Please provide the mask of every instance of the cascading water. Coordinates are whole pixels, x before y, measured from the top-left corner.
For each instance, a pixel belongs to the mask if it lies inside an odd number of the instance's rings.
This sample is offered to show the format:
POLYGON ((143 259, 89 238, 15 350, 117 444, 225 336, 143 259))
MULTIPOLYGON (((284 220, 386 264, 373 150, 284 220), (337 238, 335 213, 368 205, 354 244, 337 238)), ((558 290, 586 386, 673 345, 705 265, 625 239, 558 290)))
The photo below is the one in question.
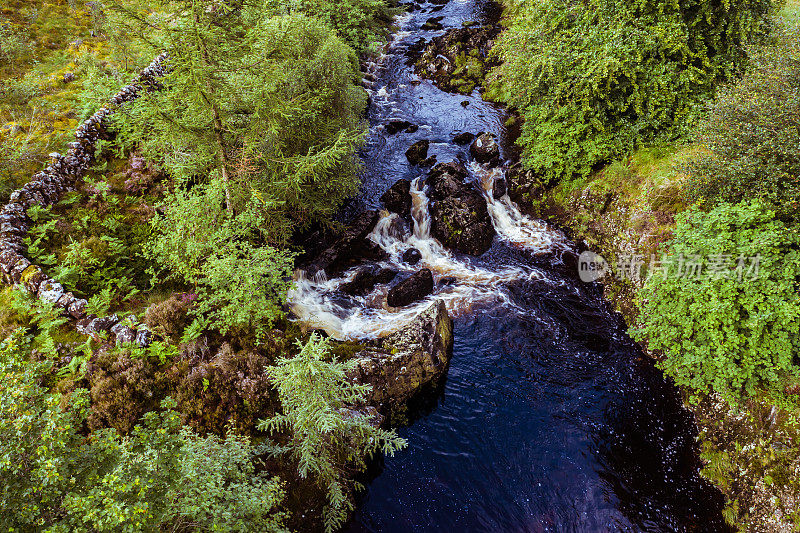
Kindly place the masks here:
POLYGON ((411 180, 412 226, 385 210, 369 237, 388 254, 376 267, 397 270, 399 279, 427 267, 434 275, 435 293, 424 301, 397 310, 386 305, 387 283, 362 296, 348 296, 339 290, 357 274, 355 268, 336 278, 307 279, 299 272, 290 302, 297 318, 340 339, 370 339, 395 331, 410 321, 435 298, 443 299, 455 321, 455 347, 446 384, 435 404, 413 414, 409 425, 398 429, 410 448, 383 462, 363 497, 349 531, 723 531, 720 495, 699 478, 692 418, 681 408, 677 394, 627 336, 619 318, 607 310, 597 286, 584 284, 565 272, 564 256, 572 253, 572 246, 562 233, 523 214, 507 195, 494 199, 494 187, 504 170, 468 163, 469 180, 482 191, 497 236, 491 249, 479 258, 452 253, 431 236, 431 224, 424 169, 410 165, 403 153, 414 142, 425 138, 440 162, 471 159, 467 149, 451 142, 455 133, 489 131, 507 146, 504 110, 483 101, 478 92, 465 96, 445 93, 416 76, 406 63, 404 54, 417 40, 444 33, 420 29, 435 10, 445 28, 483 20, 489 4, 480 0, 453 0, 445 5, 425 4, 398 19, 399 30, 385 53, 364 69, 368 72, 370 134, 362 154, 366 171, 360 196, 344 213, 382 208, 378 199, 397 179, 411 180), (420 126, 414 133, 387 134, 383 125, 398 117, 420 126), (422 258, 413 266, 402 261, 403 252, 414 247, 422 258))

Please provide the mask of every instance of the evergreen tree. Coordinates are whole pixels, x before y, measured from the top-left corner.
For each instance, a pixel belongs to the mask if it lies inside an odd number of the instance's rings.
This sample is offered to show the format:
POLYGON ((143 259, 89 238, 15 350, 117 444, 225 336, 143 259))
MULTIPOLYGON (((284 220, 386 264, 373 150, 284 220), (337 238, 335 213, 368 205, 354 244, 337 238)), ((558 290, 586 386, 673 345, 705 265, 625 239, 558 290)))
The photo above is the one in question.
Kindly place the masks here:
POLYGON ((289 443, 282 451, 291 453, 298 462, 300 477, 311 477, 326 491, 329 503, 323 515, 327 532, 334 531, 346 518, 353 505, 349 495, 350 489, 362 488, 359 483, 349 480, 353 472, 366 468, 365 460, 380 451, 391 455, 406 446, 406 442, 394 433, 374 426, 370 418, 354 409, 363 403, 370 386, 353 384, 347 376, 347 371, 353 368, 355 361, 341 362, 334 357, 329 362, 329 341, 314 334, 305 345, 299 344, 301 351, 295 358, 279 360, 277 366, 266 369, 278 391, 284 413, 260 423, 260 429, 273 432, 288 431, 290 435, 289 443))

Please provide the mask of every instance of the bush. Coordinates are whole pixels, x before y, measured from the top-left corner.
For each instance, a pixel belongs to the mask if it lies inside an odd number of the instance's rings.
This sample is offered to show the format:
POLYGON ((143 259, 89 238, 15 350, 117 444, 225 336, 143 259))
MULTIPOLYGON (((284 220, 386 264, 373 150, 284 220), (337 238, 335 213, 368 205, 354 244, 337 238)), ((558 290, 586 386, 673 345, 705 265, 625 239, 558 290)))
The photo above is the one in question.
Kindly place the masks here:
POLYGON ((587 174, 599 164, 621 157, 637 147, 667 140, 679 134, 699 102, 712 96, 716 85, 736 72, 745 57, 741 44, 760 31, 772 7, 772 0, 734 0, 729 2, 616 0, 578 2, 571 0, 516 1, 509 7, 508 28, 501 36, 496 51, 503 62, 496 74, 502 82, 504 99, 519 109, 525 121, 520 140, 525 164, 549 182, 587 174))
POLYGON ((165 402, 163 412, 149 412, 127 437, 120 437, 113 429, 99 430, 86 437, 82 433, 88 407, 88 393, 77 389, 68 399, 51 394, 39 384, 49 371, 49 365, 26 363, 28 346, 21 331, 6 339, 0 348, 0 528, 6 531, 129 531, 198 530, 271 532, 284 531, 285 513, 278 510, 284 494, 280 480, 255 473, 254 459, 261 450, 244 438, 232 436, 222 439, 214 436, 203 438, 181 427, 179 415, 171 409, 175 403, 165 402))
POLYGON ((329 504, 323 512, 326 533, 338 528, 353 508, 350 491, 361 486, 357 482, 348 481, 350 473, 366 468, 365 461, 379 451, 390 454, 406 446, 406 442, 391 431, 382 430, 374 425, 368 416, 355 409, 364 403, 369 386, 353 384, 346 374, 356 363, 355 359, 345 363, 324 360, 329 357, 330 342, 314 334, 305 345, 298 343, 302 350, 295 358, 278 360, 277 366, 268 368, 267 372, 277 388, 284 414, 260 422, 259 429, 272 432, 289 431, 289 444, 281 450, 291 453, 299 463, 299 473, 302 478, 312 477, 327 494, 329 504))
POLYGON ((739 204, 722 204, 707 214, 695 208, 679 214, 674 239, 670 244, 671 257, 676 261, 679 256, 702 265, 699 276, 679 276, 677 262, 649 277, 640 293, 643 326, 632 331, 635 338, 648 341, 650 348, 663 351, 664 358, 659 364, 679 385, 701 393, 717 392, 726 400, 734 402, 763 390, 770 391, 780 397, 788 381, 798 376, 798 369, 793 363, 793 356, 800 345, 800 297, 797 292, 797 280, 800 275, 800 255, 797 249, 800 239, 797 230, 774 218, 775 212, 762 204, 744 202, 739 204), (747 272, 751 266, 750 257, 759 257, 758 272, 747 272), (724 270, 713 267, 727 261, 733 271, 726 277, 724 270), (744 259, 742 269, 737 272, 740 257, 744 259))
POLYGON ((742 199, 757 198, 772 204, 780 216, 797 220, 800 203, 800 28, 781 31, 776 37, 776 43, 760 48, 753 55, 751 67, 741 80, 721 91, 708 117, 702 124, 700 141, 708 150, 688 167, 690 180, 685 189, 690 201, 706 201, 712 205, 722 202, 736 202, 742 199))

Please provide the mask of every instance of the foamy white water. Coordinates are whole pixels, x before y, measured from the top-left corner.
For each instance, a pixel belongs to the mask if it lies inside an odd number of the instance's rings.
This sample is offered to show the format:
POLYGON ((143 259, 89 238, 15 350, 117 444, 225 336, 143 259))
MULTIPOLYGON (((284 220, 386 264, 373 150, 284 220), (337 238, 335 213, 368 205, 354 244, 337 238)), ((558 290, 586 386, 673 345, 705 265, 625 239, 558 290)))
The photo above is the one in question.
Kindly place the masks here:
MULTIPOLYGON (((390 308, 386 303, 389 285, 378 285, 366 296, 347 296, 339 292, 340 286, 353 280, 360 267, 354 267, 338 278, 328 279, 323 275, 308 280, 302 272, 296 273, 296 285, 289 297, 291 308, 297 318, 311 328, 323 329, 331 336, 338 339, 363 339, 379 337, 398 330, 409 323, 436 298, 444 301, 451 316, 456 317, 470 311, 475 305, 491 302, 513 305, 503 287, 516 280, 529 279, 547 280, 541 272, 533 268, 506 267, 498 269, 490 269, 472 264, 468 258, 457 257, 431 236, 431 220, 429 212, 429 201, 418 177, 411 185, 413 227, 408 232, 405 222, 396 214, 384 211, 369 238, 387 252, 390 257, 376 266, 410 274, 426 267, 432 271, 436 288, 432 296, 404 308, 390 308), (414 247, 421 253, 421 260, 414 266, 402 261, 403 253, 414 247)), ((492 200, 491 187, 484 187, 490 214, 500 237, 533 251, 544 252, 559 244, 564 237, 543 224, 522 215, 510 199, 505 197, 500 201, 492 200)), ((481 182, 503 176, 473 165, 472 170, 481 182)))

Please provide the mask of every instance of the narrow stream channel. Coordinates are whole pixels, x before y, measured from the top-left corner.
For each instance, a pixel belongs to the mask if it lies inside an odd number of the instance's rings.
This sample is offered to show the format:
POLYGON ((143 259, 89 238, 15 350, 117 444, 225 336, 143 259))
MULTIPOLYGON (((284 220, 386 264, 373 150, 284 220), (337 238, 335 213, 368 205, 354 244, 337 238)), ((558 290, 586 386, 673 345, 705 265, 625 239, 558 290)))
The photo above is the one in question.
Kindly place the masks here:
POLYGON ((430 531, 598 532, 603 531, 725 531, 721 514, 721 496, 699 478, 694 426, 677 395, 625 333, 625 324, 604 305, 598 286, 580 283, 561 259, 574 246, 558 231, 523 215, 508 197, 492 199, 492 185, 503 173, 470 162, 468 148, 451 142, 456 133, 489 131, 506 142, 505 110, 483 101, 477 92, 468 97, 444 92, 416 76, 406 62, 405 51, 420 38, 429 39, 445 31, 422 31, 421 26, 431 16, 441 17, 445 29, 486 20, 486 6, 479 0, 452 0, 441 8, 432 3, 398 19, 401 28, 385 54, 371 66, 376 80, 371 90, 370 134, 362 155, 365 167, 364 186, 352 210, 381 208, 379 196, 400 178, 412 181, 413 226, 402 232, 398 216, 385 213, 370 237, 392 256, 382 265, 405 273, 430 267, 438 287, 428 300, 396 311, 384 309, 387 286, 379 286, 366 297, 349 297, 336 292, 338 287, 353 277, 354 270, 336 279, 300 280, 292 299, 294 313, 337 338, 369 338, 401 328, 435 298, 444 299, 455 322, 455 348, 446 383, 436 402, 421 409, 399 433, 409 441, 409 449, 385 460, 363 496, 349 531, 411 532, 430 531), (479 258, 450 253, 431 237, 424 182, 426 170, 409 164, 404 150, 421 138, 430 140, 430 151, 441 163, 460 158, 485 195, 497 236, 491 249, 479 258), (403 119, 420 126, 416 132, 388 135, 382 126, 392 119, 403 119), (410 246, 422 251, 422 261, 413 267, 399 259, 410 246))

